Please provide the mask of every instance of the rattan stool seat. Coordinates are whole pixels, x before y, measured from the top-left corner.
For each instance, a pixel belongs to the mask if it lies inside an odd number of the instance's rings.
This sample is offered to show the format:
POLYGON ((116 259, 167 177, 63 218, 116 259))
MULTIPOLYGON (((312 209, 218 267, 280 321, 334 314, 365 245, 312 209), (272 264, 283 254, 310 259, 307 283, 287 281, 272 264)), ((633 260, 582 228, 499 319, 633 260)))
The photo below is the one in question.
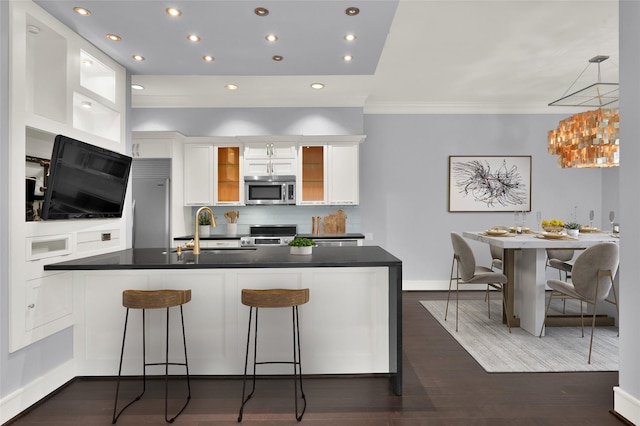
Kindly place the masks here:
POLYGON ((252 307, 279 308, 298 306, 309 302, 309 288, 305 289, 268 289, 264 290, 242 289, 242 304, 252 307))
POLYGON ((182 305, 188 303, 191 299, 191 289, 186 290, 127 290, 123 291, 122 299, 122 303, 124 307, 135 309, 148 309, 167 308, 182 305))

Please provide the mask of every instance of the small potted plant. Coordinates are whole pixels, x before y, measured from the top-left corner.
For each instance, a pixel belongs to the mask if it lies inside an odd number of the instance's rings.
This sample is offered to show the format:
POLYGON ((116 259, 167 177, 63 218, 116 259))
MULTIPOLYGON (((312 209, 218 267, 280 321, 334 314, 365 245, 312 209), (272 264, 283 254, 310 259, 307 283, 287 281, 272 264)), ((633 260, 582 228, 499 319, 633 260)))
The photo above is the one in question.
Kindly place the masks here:
POLYGON ((206 211, 201 211, 198 217, 199 233, 200 236, 208 236, 210 235, 210 231, 211 219, 209 213, 206 211))
POLYGON ((578 223, 574 221, 570 222, 566 222, 564 225, 565 230, 566 228, 568 236, 574 236, 572 237, 578 236, 581 225, 578 223))
POLYGON ((293 240, 288 243, 290 250, 290 254, 295 255, 312 255, 312 248, 317 244, 313 240, 306 238, 299 237, 295 237, 293 240))

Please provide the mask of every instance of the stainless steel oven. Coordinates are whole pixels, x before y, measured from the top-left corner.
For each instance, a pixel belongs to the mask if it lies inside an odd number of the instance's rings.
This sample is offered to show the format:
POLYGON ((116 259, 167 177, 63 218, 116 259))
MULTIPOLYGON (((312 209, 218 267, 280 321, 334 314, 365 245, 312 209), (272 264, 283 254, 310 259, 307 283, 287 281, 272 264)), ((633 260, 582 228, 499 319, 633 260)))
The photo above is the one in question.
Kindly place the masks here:
POLYGON ((245 176, 245 205, 296 205, 296 176, 283 175, 281 176, 245 176))
POLYGON ((270 246, 286 246, 295 236, 297 232, 297 225, 250 225, 250 235, 241 237, 241 247, 247 247, 270 246))

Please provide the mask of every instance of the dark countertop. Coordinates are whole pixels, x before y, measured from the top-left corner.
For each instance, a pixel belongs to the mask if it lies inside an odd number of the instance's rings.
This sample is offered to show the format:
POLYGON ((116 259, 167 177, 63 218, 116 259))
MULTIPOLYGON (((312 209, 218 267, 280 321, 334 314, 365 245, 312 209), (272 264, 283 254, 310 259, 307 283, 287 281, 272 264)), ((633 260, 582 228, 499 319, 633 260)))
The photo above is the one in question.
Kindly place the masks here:
POLYGON ((196 256, 190 251, 184 251, 180 260, 175 252, 167 253, 161 248, 130 249, 68 261, 45 265, 44 270, 123 270, 146 269, 193 269, 236 268, 297 268, 322 267, 402 267, 402 261, 378 246, 356 246, 354 247, 314 247, 312 255, 291 255, 288 247, 258 247, 254 249, 202 249, 201 254, 196 256))

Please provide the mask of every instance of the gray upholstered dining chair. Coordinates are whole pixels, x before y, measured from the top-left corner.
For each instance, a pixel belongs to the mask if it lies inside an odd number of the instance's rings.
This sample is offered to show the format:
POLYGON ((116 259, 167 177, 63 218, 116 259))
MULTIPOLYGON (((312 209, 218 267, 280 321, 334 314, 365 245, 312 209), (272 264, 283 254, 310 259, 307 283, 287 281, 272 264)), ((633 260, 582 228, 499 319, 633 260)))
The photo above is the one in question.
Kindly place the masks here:
POLYGON ((489 245, 491 255, 492 259, 491 267, 492 271, 495 268, 502 270, 503 270, 503 249, 500 247, 493 245, 489 245))
POLYGON ((545 312, 545 318, 539 336, 542 336, 551 302, 555 298, 580 300, 582 329, 582 337, 584 337, 584 329, 583 302, 593 305, 592 326, 588 359, 588 363, 592 362, 591 357, 596 315, 598 303, 604 301, 614 304, 619 314, 619 309, 616 291, 613 281, 618 268, 619 260, 619 246, 614 243, 601 243, 588 248, 577 257, 572 269, 571 283, 564 281, 552 279, 547 281, 547 285, 552 289, 545 312), (613 293, 614 300, 608 300, 609 292, 613 293))
POLYGON ((562 271, 565 275, 565 281, 571 277, 571 273, 573 265, 574 249, 546 249, 547 259, 545 267, 550 267, 558 270, 559 274, 559 279, 562 280, 562 271))
MULTIPOLYGON (((504 288, 507 282, 507 277, 503 273, 495 272, 489 268, 481 266, 477 266, 473 252, 471 248, 461 235, 455 233, 451 233, 451 239, 454 253, 452 263, 449 287, 445 312, 445 322, 447 318, 449 304, 453 281, 456 280, 456 331, 458 331, 458 314, 459 290, 460 284, 486 284, 502 292, 502 298, 503 308, 506 313, 506 304, 504 288)), ((487 306, 490 319, 490 300, 487 298, 487 306)), ((506 315, 509 332, 511 332, 509 320, 509 316, 506 315)))

